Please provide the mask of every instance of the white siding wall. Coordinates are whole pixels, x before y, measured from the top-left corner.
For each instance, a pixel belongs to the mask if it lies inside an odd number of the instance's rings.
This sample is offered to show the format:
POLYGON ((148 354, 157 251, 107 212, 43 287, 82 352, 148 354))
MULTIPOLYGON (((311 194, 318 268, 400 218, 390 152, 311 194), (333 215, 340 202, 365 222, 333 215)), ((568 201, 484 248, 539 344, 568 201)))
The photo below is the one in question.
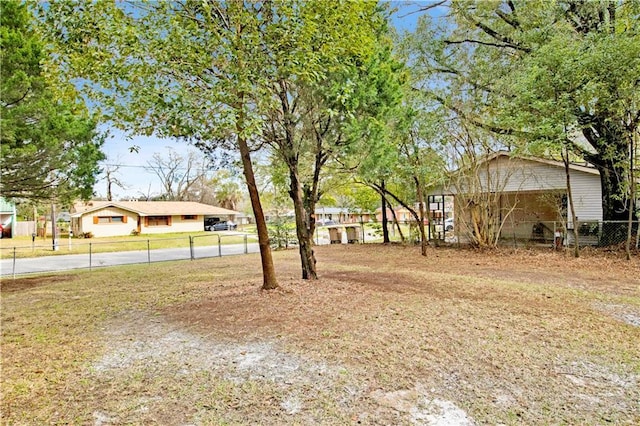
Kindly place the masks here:
POLYGON ((566 189, 566 181, 564 169, 547 164, 531 161, 516 159, 509 159, 505 157, 500 157, 491 163, 489 168, 491 176, 491 180, 487 183, 486 178, 486 169, 482 169, 480 174, 481 180, 485 186, 489 185, 493 190, 501 190, 505 192, 536 191, 543 190, 566 189))
MULTIPOLYGON (((485 168, 480 171, 479 182, 483 189, 492 191, 511 192, 566 190, 566 177, 564 168, 529 160, 511 159, 504 157, 500 157, 490 164, 489 174, 485 168), (487 175, 491 176, 488 180, 487 175)), ((598 174, 590 173, 572 169, 570 173, 572 190, 576 214, 579 221, 586 220, 602 220, 602 202, 600 178, 598 174)))
POLYGON ((602 220, 603 215, 602 206, 602 197, 600 177, 599 176, 572 170, 571 173, 571 182, 574 204, 578 221, 595 220, 602 220))

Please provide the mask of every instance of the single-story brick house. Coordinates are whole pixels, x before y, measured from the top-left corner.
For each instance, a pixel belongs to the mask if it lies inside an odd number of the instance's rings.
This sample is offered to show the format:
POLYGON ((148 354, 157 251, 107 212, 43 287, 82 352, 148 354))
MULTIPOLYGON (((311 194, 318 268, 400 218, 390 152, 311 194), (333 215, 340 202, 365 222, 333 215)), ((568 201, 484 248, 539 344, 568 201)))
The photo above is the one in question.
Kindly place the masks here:
POLYGON ((84 203, 76 204, 71 210, 71 229, 75 236, 90 233, 96 237, 101 237, 127 235, 134 233, 147 234, 155 234, 175 232, 196 232, 204 230, 204 219, 213 217, 221 221, 234 221, 239 212, 196 202, 168 201, 91 201, 84 203))

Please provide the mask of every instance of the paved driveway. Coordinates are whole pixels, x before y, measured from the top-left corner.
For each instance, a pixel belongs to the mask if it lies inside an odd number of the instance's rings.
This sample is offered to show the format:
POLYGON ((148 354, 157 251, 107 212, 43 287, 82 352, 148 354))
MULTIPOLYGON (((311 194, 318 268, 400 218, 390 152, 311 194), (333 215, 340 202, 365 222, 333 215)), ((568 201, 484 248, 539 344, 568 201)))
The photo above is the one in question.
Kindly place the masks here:
MULTIPOLYGON (((12 258, 0 260, 0 275, 4 276, 68 270, 75 269, 102 267, 119 265, 177 260, 187 260, 191 258, 190 248, 175 248, 118 252, 51 256, 32 258, 16 258, 15 262, 12 258)), ((202 258, 232 255, 245 254, 245 244, 221 245, 219 250, 219 246, 195 246, 193 253, 195 259, 202 258)), ((255 253, 260 251, 257 243, 247 243, 247 253, 255 253)))

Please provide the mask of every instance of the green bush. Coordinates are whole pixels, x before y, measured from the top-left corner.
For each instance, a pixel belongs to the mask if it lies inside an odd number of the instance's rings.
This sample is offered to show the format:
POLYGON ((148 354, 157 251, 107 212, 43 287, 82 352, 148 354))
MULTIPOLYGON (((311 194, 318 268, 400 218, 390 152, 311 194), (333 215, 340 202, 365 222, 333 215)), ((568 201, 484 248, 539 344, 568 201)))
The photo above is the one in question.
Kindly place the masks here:
POLYGON ((296 243, 295 228, 295 224, 291 218, 285 217, 277 217, 272 219, 268 225, 269 238, 271 247, 277 249, 286 249, 288 246, 296 243))

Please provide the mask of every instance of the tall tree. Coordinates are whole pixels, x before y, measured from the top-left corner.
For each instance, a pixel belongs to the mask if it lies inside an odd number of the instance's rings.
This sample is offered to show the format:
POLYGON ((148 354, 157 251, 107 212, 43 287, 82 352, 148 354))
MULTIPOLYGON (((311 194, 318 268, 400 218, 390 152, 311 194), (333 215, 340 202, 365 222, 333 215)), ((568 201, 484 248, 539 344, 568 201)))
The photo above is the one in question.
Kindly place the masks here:
POLYGON ((176 201, 195 201, 198 197, 195 193, 197 185, 201 182, 208 180, 210 173, 210 167, 206 159, 199 155, 194 151, 190 151, 184 156, 170 148, 165 155, 157 152, 153 154, 152 159, 147 162, 147 169, 153 172, 159 179, 162 185, 163 191, 160 197, 165 200, 176 201))
POLYGON ((238 210, 243 197, 240 186, 237 179, 227 170, 220 170, 208 181, 208 185, 213 193, 216 205, 231 210, 238 210))
POLYGON ((270 100, 263 95, 268 83, 265 70, 263 27, 271 22, 265 13, 271 2, 252 3, 240 0, 218 1, 187 1, 180 2, 135 2, 122 5, 104 1, 88 3, 83 1, 53 2, 41 8, 50 35, 56 42, 54 60, 60 62, 69 79, 81 78, 88 82, 83 89, 116 125, 133 133, 185 138, 207 152, 221 146, 235 149, 239 152, 257 226, 263 273, 263 289, 272 289, 278 287, 269 242, 267 228, 253 171, 252 152, 259 144, 261 111, 270 100))
POLYGON ((384 71, 390 72, 381 61, 388 58, 390 41, 388 37, 385 16, 377 2, 334 2, 330 8, 323 1, 310 1, 293 8, 294 20, 285 14, 277 17, 278 23, 283 16, 287 17, 286 32, 265 34, 266 38, 275 36, 287 41, 274 46, 272 67, 278 71, 273 75, 271 91, 275 100, 274 107, 265 121, 265 136, 279 159, 287 166, 290 197, 294 208, 303 279, 317 279, 314 254, 312 249, 315 221, 313 216, 316 204, 322 195, 321 180, 328 165, 337 161, 353 149, 353 141, 366 135, 361 132, 356 136, 355 123, 377 113, 386 99, 382 89, 389 79, 383 81, 380 77, 384 71))
POLYGON ((104 164, 102 174, 105 181, 107 185, 106 198, 109 202, 113 200, 113 187, 116 186, 122 189, 127 189, 127 185, 123 183, 117 175, 118 175, 120 168, 119 158, 114 165, 113 163, 104 164))
POLYGON ((0 142, 0 192, 3 196, 34 200, 49 200, 54 198, 64 202, 78 197, 91 198, 99 169, 98 162, 104 158, 101 148, 103 139, 96 129, 96 123, 89 115, 83 103, 79 101, 73 87, 52 79, 45 71, 42 63, 46 57, 43 39, 38 33, 35 20, 22 2, 13 0, 0 2, 0 53, 1 57, 0 102, 1 131, 0 142), (66 90, 66 96, 60 96, 62 86, 66 90))
POLYGON ((614 0, 598 1, 557 0, 546 2, 532 0, 479 2, 464 0, 443 2, 448 7, 450 19, 438 28, 430 24, 428 16, 424 16, 414 39, 414 68, 428 83, 424 87, 451 109, 475 124, 499 134, 517 136, 512 149, 535 153, 542 142, 543 152, 552 149, 559 154, 565 142, 577 154, 598 168, 601 178, 603 219, 611 221, 621 221, 627 218, 630 206, 629 147, 640 122, 640 4, 637 0, 619 1, 614 0), (580 134, 581 138, 563 138, 567 134, 580 134))

